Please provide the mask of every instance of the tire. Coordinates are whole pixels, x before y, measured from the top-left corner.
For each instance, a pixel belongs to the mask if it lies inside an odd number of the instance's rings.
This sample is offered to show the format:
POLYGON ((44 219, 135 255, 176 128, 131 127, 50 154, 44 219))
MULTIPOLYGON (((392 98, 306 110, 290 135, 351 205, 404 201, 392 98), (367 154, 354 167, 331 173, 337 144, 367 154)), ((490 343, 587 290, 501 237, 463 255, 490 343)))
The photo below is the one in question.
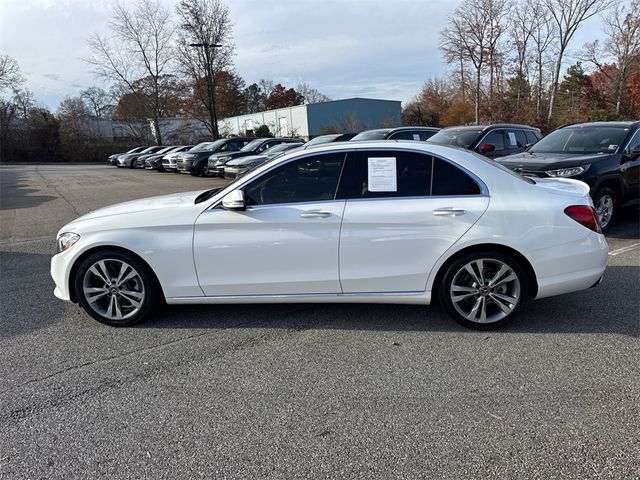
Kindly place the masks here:
POLYGON ((135 163, 135 161, 132 161, 129 167, 132 169, 135 169, 136 168, 135 163))
POLYGON ((201 168, 202 176, 206 177, 210 177, 214 175, 209 171, 208 162, 208 160, 207 160, 205 161, 204 161, 201 168))
POLYGON ((520 263, 508 255, 496 252, 486 251, 467 254, 453 262, 447 269, 440 283, 439 300, 446 311, 456 322, 471 329, 486 330, 502 327, 512 321, 523 309, 528 299, 528 282, 526 274, 520 263))
POLYGON ((77 271, 74 281, 74 286, 79 305, 92 317, 102 323, 116 327, 128 326, 143 321, 152 313, 155 307, 162 303, 164 298, 159 283, 148 266, 134 256, 119 251, 105 250, 91 255, 82 261, 77 271))
POLYGON ((617 196, 614 190, 608 187, 603 187, 598 190, 594 197, 594 204, 598 217, 599 222, 603 233, 609 230, 618 214, 619 205, 617 196))

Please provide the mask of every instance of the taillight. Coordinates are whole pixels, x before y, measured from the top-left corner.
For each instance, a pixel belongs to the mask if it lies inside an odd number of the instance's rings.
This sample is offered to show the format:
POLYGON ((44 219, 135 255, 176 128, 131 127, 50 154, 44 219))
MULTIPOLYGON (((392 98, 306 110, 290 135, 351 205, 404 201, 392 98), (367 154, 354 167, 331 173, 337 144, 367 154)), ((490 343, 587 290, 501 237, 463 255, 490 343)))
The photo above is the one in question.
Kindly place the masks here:
POLYGON ((596 211, 592 206, 582 205, 573 205, 565 208, 564 212, 571 218, 587 228, 597 233, 601 233, 602 232, 600 227, 596 211))

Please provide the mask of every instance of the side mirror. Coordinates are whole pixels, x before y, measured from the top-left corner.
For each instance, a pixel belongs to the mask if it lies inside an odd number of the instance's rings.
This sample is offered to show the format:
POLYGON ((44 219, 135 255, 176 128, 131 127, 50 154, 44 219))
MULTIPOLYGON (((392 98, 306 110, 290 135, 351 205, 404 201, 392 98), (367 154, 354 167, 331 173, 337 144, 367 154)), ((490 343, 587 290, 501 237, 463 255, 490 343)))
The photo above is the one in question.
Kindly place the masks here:
POLYGON ((481 145, 480 150, 481 153, 486 153, 491 152, 495 150, 495 145, 488 143, 484 143, 486 144, 481 145))
POLYGON ((246 210, 246 206, 244 194, 243 190, 234 190, 226 195, 222 200, 222 208, 233 211, 242 211, 246 210))

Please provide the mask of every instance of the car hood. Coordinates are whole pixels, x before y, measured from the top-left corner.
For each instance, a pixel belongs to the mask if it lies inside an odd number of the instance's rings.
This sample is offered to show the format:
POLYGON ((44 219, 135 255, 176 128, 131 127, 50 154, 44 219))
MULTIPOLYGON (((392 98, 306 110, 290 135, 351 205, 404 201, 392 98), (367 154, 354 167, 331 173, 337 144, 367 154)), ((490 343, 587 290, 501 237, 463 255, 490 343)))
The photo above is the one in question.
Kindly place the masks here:
POLYGON ((517 168, 521 168, 529 170, 547 170, 589 164, 606 158, 609 154, 576 154, 554 153, 536 153, 524 152, 516 154, 494 159, 499 163, 511 169, 517 168))
POLYGON ((227 163, 228 166, 235 166, 237 167, 249 165, 261 161, 265 161, 268 157, 261 155, 249 155, 251 156, 242 157, 238 159, 232 160, 227 163))
POLYGON ((193 206, 196 197, 204 191, 199 190, 198 191, 184 192, 154 197, 145 198, 116 204, 95 210, 76 219, 69 225, 90 220, 118 215, 131 214, 171 208, 193 206))

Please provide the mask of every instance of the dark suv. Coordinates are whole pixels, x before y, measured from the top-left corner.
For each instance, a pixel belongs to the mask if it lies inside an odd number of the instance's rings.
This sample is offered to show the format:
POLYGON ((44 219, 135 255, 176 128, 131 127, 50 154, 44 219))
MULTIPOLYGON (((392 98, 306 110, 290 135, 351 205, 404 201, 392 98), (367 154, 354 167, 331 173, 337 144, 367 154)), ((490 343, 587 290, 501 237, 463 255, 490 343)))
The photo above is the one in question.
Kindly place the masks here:
POLYGON ((247 144, 239 151, 226 153, 218 152, 209 156, 208 163, 208 171, 215 175, 222 177, 224 176, 224 167, 229 161, 246 156, 253 155, 257 155, 261 154, 273 146, 285 143, 301 143, 301 140, 297 138, 257 138, 247 144))
POLYGON ((221 152, 236 152, 255 139, 251 137, 235 137, 227 139, 221 139, 211 142, 204 142, 179 155, 176 160, 176 167, 178 172, 183 173, 189 173, 195 176, 203 175, 208 176, 209 174, 207 160, 211 154, 221 152))
POLYGON ((539 141, 542 137, 540 130, 532 126, 512 124, 494 124, 487 126, 464 126, 450 127, 443 129, 428 140, 428 142, 460 147, 477 152, 489 158, 496 158, 522 152, 527 148, 539 141))
POLYGON ((353 137, 350 141, 379 140, 405 140, 426 141, 441 129, 434 127, 406 126, 408 127, 387 128, 364 131, 353 137))
POLYGON ((603 232, 611 225, 617 214, 619 208, 623 203, 640 197, 640 122, 635 122, 595 122, 567 125, 556 129, 524 153, 499 159, 499 163, 521 174, 533 177, 551 177, 572 178, 586 182, 589 186, 603 232))

